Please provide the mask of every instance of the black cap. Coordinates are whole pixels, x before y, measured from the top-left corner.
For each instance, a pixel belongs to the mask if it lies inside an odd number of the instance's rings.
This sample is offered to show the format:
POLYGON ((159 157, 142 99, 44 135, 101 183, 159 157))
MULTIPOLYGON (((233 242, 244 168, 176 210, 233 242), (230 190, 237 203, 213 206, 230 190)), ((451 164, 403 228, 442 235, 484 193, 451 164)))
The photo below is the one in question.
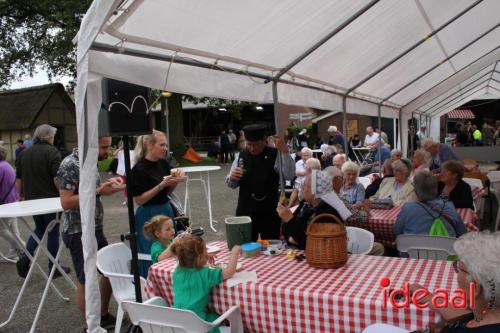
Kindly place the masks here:
POLYGON ((246 140, 251 141, 255 141, 264 139, 266 136, 267 128, 265 125, 261 124, 251 124, 253 125, 248 125, 243 128, 246 140))

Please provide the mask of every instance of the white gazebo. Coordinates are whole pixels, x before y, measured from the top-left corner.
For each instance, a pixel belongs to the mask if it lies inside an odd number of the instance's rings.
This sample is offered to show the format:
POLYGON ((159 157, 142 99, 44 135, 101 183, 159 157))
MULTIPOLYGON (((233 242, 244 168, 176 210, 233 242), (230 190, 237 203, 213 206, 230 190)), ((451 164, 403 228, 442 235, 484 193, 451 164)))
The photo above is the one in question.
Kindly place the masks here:
POLYGON ((344 133, 346 124, 345 112, 399 119, 399 146, 405 149, 407 141, 408 120, 414 116, 429 125, 431 137, 439 137, 439 116, 470 100, 487 93, 496 95, 500 94, 500 69, 496 69, 500 56, 500 2, 495 0, 335 0, 285 0, 274 2, 263 0, 244 1, 240 0, 184 0, 95 0, 84 18, 78 35, 76 104, 81 167, 80 193, 86 275, 87 322, 90 332, 98 332, 100 310, 96 268, 96 245, 93 235, 94 226, 95 176, 98 150, 97 141, 97 127, 98 111, 101 104, 101 80, 106 77, 153 88, 201 96, 208 96, 266 103, 282 103, 344 112, 344 133))

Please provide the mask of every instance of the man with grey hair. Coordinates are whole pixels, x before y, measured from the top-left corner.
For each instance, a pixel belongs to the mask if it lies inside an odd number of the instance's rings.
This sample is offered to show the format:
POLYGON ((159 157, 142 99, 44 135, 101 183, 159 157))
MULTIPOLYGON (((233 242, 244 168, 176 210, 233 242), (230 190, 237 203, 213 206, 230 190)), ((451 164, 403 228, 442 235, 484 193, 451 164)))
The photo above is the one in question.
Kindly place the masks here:
POLYGON ((340 171, 342 169, 342 165, 346 162, 346 159, 345 154, 336 154, 333 158, 333 166, 337 167, 340 171))
POLYGON ((458 237, 465 232, 465 227, 452 202, 443 200, 437 197, 437 182, 434 176, 428 171, 421 171, 414 176, 413 185, 418 201, 416 202, 408 202, 403 205, 393 228, 395 234, 423 234, 428 235, 435 219, 440 218, 443 222, 447 230, 450 237, 458 237))
POLYGON ((451 147, 443 143, 436 142, 432 138, 428 138, 423 141, 423 148, 431 154, 431 158, 430 169, 433 173, 439 173, 440 171, 441 165, 445 162, 449 160, 461 160, 453 151, 451 147))
MULTIPOLYGON (((55 197, 59 197, 58 185, 56 177, 61 160, 60 152, 53 145, 55 136, 57 129, 47 124, 42 124, 35 129, 34 136, 34 143, 32 147, 24 150, 16 161, 16 188, 19 196, 19 200, 31 200, 55 197)), ((41 215, 32 216, 35 223, 35 228, 34 232, 37 237, 41 239, 49 223, 56 218, 56 213, 41 215)), ((59 247, 59 227, 57 226, 48 233, 47 247, 51 255, 55 258, 59 247)), ((30 262, 27 256, 22 255, 17 263, 18 274, 24 278, 28 273, 30 262)), ((30 237, 26 245, 26 247, 30 254, 33 254, 38 245, 34 238, 30 237)), ((60 272, 56 270, 54 278, 61 276, 60 272)), ((67 273, 71 270, 67 267, 62 267, 67 273)), ((49 272, 53 263, 49 260, 49 272)))

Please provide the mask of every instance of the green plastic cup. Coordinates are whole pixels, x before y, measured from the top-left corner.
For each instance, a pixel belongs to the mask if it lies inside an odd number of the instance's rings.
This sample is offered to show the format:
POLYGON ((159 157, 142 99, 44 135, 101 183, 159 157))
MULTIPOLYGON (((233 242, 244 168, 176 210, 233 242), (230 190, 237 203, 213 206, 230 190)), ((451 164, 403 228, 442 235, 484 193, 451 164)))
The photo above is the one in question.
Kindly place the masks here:
POLYGON ((240 245, 244 243, 252 242, 252 222, 250 217, 246 216, 239 216, 237 217, 227 217, 225 220, 227 241, 228 249, 231 250, 234 245, 240 245))

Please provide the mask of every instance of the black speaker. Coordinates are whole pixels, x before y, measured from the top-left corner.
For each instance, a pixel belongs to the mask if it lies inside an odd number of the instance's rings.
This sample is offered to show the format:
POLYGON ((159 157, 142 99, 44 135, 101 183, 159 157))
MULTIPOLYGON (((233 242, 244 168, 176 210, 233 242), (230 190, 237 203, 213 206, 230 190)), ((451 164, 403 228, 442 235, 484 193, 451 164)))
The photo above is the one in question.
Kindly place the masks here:
POLYGON ((149 116, 146 112, 149 106, 149 88, 111 79, 104 79, 102 83, 102 105, 99 116, 99 135, 119 136, 128 135, 132 136, 137 135, 150 134, 151 130, 149 116))

